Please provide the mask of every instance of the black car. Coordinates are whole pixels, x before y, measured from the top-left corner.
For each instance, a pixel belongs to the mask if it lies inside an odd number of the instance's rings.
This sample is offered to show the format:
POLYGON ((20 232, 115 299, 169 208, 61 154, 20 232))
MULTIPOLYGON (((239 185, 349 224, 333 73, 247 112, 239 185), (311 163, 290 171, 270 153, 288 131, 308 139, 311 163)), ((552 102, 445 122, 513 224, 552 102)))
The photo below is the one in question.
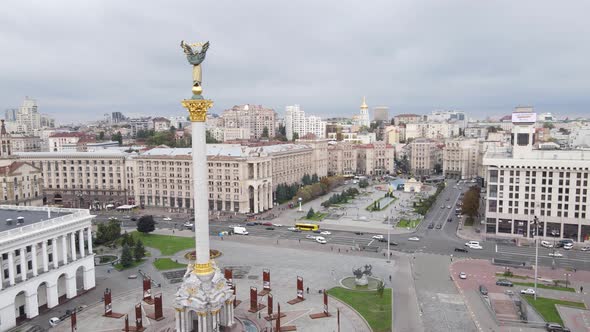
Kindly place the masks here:
POLYGON ((452 218, 448 218, 447 222, 452 222, 452 218))
POLYGON ((467 253, 468 251, 467 249, 463 248, 456 247, 454 250, 456 252, 460 252, 467 253))
POLYGON ((380 238, 376 240, 379 242, 387 242, 387 239, 385 238, 380 238))
POLYGON ((132 221, 137 221, 137 218, 136 217, 132 217, 131 220, 132 221))
POLYGON ((264 229, 269 230, 273 230, 276 228, 272 227, 267 227, 264 229))
POLYGON ((391 241, 390 240, 389 245, 393 246, 397 246, 398 244, 398 243, 391 241))
POLYGON ((356 235, 364 235, 364 233, 362 232, 355 232, 356 235))
POLYGON ((484 285, 480 285, 479 288, 480 293, 483 295, 488 295, 488 290, 484 285))
POLYGON ((320 234, 321 232, 321 230, 317 229, 319 230, 314 230, 313 233, 315 233, 320 234))
POLYGON ((496 285, 502 286, 513 287, 513 283, 509 280, 505 279, 500 279, 496 281, 496 285))
POLYGON ((257 224, 253 222, 248 222, 247 221, 246 226, 254 226, 257 224))
POLYGON ((432 223, 431 222, 428 226, 428 229, 433 229, 434 228, 434 224, 432 223))
POLYGON ((547 331, 552 332, 570 332, 570 329, 566 327, 564 327, 557 323, 547 323, 545 327, 547 331))

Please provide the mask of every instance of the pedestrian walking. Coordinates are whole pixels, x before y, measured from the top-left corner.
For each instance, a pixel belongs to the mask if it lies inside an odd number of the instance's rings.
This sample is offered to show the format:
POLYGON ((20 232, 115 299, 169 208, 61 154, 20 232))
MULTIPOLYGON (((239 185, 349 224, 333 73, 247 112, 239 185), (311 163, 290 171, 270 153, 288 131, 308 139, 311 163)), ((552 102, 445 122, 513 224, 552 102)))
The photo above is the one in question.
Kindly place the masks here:
POLYGON ((580 286, 580 293, 583 293, 583 286, 580 286))
POLYGON ((389 275, 389 276, 389 280, 391 283, 392 279, 391 275, 389 275))
POLYGON ((307 294, 309 294, 309 287, 307 287, 306 290, 307 294))

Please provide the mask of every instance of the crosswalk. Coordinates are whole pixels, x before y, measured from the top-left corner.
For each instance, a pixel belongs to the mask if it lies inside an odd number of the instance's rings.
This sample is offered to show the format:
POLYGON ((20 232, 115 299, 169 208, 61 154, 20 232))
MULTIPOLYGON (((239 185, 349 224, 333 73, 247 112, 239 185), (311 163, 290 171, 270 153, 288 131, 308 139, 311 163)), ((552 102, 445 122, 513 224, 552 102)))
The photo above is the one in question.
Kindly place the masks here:
MULTIPOLYGON (((539 248, 538 260, 540 264, 553 266, 561 268, 573 269, 575 263, 577 265, 581 264, 590 266, 590 253, 573 250, 568 251, 566 250, 556 250, 564 256, 560 257, 553 257, 548 255, 553 252, 553 249, 539 248)), ((535 247, 522 247, 501 245, 497 245, 496 254, 498 258, 509 259, 534 263, 535 257, 535 247)))

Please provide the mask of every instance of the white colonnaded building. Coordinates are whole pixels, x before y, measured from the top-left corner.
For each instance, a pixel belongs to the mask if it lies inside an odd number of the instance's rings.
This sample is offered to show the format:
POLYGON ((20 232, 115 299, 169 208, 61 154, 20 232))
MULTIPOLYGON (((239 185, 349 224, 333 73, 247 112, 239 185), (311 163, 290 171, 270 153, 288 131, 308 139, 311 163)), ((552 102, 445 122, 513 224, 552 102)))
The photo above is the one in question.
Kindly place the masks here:
POLYGON ((2 272, 0 278, 0 331, 7 331, 23 321, 37 316, 45 310, 56 307, 61 303, 95 287, 94 255, 92 248, 91 220, 95 217, 87 210, 24 206, 12 206, 0 205, 0 248, 2 272))

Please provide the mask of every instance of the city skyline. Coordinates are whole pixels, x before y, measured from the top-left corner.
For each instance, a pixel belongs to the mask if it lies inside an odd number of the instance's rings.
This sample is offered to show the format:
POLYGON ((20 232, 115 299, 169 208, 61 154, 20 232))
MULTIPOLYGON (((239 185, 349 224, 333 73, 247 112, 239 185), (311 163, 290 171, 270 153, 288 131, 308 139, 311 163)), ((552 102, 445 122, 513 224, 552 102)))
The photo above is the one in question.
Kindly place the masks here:
POLYGON ((281 111, 288 105, 299 104, 309 113, 325 118, 341 114, 356 114, 360 97, 366 95, 370 107, 384 105, 390 107, 391 114, 410 113, 424 114, 437 109, 460 109, 476 118, 508 114, 517 105, 533 105, 538 112, 551 112, 575 117, 587 113, 589 101, 584 80, 590 72, 584 61, 590 54, 588 46, 576 37, 588 35, 589 26, 581 24, 588 5, 582 1, 564 9, 548 2, 536 3, 533 11, 529 4, 501 2, 471 6, 461 1, 443 3, 346 5, 336 8, 328 4, 279 4, 261 1, 249 4, 203 4, 197 25, 189 3, 172 8, 161 8, 155 3, 147 3, 140 17, 134 6, 94 2, 79 4, 28 5, 14 2, 1 14, 6 49, 1 66, 7 84, 0 93, 3 108, 16 107, 26 94, 39 100, 39 108, 61 120, 98 119, 104 113, 119 111, 128 114, 182 114, 182 107, 174 101, 181 97, 182 86, 191 78, 184 74, 186 65, 177 63, 173 46, 184 38, 203 38, 211 41, 215 55, 204 75, 207 88, 205 94, 216 100, 215 114, 236 104, 255 103, 281 111), (24 11, 30 19, 26 22, 19 19, 24 11))

